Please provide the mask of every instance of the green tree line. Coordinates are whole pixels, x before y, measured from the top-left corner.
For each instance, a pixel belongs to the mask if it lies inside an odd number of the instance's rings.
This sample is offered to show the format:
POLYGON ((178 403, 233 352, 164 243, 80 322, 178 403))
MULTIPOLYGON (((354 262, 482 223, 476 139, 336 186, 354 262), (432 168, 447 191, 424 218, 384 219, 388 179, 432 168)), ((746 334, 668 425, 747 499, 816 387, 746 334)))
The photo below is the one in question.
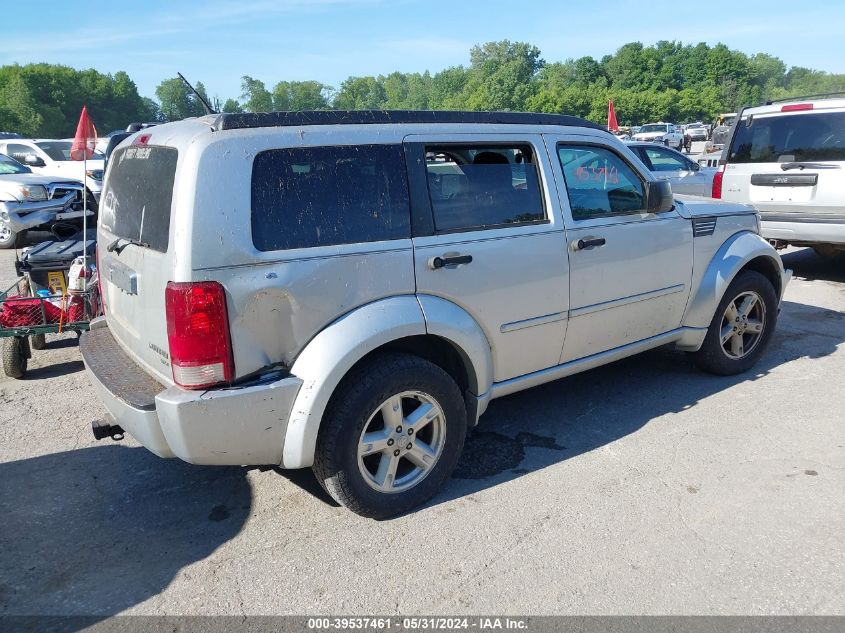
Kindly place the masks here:
MULTIPOLYGON (((788 67, 781 59, 765 53, 748 55, 721 44, 713 45, 663 41, 649 47, 637 42, 622 45, 616 52, 597 60, 590 56, 547 63, 538 48, 528 43, 504 41, 480 44, 471 48, 469 64, 447 68, 437 73, 391 73, 387 75, 349 77, 335 88, 316 81, 280 81, 271 87, 249 75, 242 76, 241 93, 235 97, 209 99, 204 85, 198 81, 194 87, 221 112, 255 112, 275 110, 352 109, 423 109, 510 110, 574 114, 605 124, 608 99, 614 100, 620 125, 637 124, 658 120, 683 121, 698 120, 711 121, 720 113, 782 97, 845 91, 845 76, 799 67, 788 67)), ((96 123, 104 130, 119 128, 134 120, 176 120, 205 113, 200 102, 177 77, 163 80, 156 89, 157 102, 140 96, 135 85, 124 71, 107 76, 94 70, 76 70, 63 66, 35 64, 0 66, 0 130, 15 131, 30 136, 66 136, 72 134, 82 103, 86 103, 96 123)))

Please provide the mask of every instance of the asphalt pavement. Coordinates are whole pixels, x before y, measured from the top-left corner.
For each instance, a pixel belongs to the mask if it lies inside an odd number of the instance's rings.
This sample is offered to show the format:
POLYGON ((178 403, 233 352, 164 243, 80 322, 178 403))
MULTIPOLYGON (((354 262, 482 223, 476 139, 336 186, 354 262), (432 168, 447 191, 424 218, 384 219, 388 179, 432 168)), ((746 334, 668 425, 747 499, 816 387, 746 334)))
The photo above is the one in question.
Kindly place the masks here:
MULTIPOLYGON (((791 250, 783 258, 795 272, 770 349, 753 372, 723 379, 700 373, 682 353, 664 348, 493 402, 469 441, 455 476, 440 495, 419 511, 388 521, 365 520, 331 503, 308 471, 200 467, 157 458, 132 440, 96 442, 89 425, 105 413, 85 376, 74 336, 50 337, 48 350, 36 351, 25 380, 0 380, 0 614, 483 614, 845 614, 845 348, 845 260, 823 260, 809 250, 791 250)), ((0 281, 13 282, 12 252, 0 252, 0 281)))

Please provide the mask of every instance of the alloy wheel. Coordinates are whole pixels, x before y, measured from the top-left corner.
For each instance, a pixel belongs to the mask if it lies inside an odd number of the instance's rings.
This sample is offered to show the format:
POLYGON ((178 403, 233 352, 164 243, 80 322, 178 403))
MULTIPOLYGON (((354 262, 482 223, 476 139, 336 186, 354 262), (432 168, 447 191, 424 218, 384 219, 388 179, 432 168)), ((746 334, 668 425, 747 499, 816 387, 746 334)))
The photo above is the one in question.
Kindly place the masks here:
POLYGON ((737 296, 728 305, 722 319, 720 334, 721 347, 723 351, 730 359, 737 360, 743 358, 752 352, 760 341, 766 324, 766 314, 765 305, 760 295, 753 291, 746 291, 737 296))
POLYGON ((370 487, 382 493, 398 493, 417 485, 430 473, 443 452, 445 446, 446 422, 442 408, 432 396, 418 391, 406 391, 388 398, 369 416, 359 439, 357 460, 360 473, 370 487))

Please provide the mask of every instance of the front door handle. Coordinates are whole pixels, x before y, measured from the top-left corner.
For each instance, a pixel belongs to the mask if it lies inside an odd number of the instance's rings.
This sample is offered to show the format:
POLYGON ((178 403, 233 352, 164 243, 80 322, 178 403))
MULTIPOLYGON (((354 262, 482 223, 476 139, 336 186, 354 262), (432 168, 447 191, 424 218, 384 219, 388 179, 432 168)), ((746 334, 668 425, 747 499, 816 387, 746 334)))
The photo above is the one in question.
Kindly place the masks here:
POLYGON ((441 269, 448 266, 455 266, 461 264, 468 264, 473 261, 473 257, 470 255, 452 255, 448 256, 444 255, 445 256, 436 256, 429 259, 428 264, 430 268, 434 270, 441 269))
POLYGON ((574 244, 575 250, 581 250, 596 247, 602 246, 606 244, 605 238, 589 238, 585 239, 581 239, 577 240, 574 244))

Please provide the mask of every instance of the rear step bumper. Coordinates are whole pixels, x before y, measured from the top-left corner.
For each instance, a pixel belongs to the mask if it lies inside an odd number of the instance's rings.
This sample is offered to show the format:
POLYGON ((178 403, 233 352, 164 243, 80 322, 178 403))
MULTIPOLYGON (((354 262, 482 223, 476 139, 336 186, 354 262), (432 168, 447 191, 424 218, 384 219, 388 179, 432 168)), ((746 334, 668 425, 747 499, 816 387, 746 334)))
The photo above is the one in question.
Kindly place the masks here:
POLYGON ((91 331, 84 333, 80 341, 80 348, 88 374, 96 391, 117 424, 152 452, 162 457, 178 457, 190 463, 218 465, 275 465, 280 464, 289 414, 302 383, 301 379, 290 376, 274 382, 244 387, 204 391, 194 391, 162 385, 147 374, 119 345, 104 322, 99 320, 93 321, 91 331))
POLYGON ((808 217, 796 218, 785 218, 776 215, 777 219, 763 214, 761 221, 761 235, 768 240, 776 240, 786 242, 800 242, 841 244, 845 243, 845 218, 841 219, 812 218, 808 217))

